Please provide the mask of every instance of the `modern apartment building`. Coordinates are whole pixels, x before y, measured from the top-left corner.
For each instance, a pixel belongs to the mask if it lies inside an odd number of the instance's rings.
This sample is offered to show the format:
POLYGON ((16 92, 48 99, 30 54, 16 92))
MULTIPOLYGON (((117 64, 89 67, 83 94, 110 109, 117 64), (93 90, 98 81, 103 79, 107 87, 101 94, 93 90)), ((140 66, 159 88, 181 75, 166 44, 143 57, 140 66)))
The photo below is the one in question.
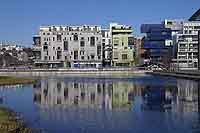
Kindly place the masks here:
POLYGON ((165 64, 165 66, 169 66, 172 59, 175 58, 176 54, 175 43, 176 45, 176 34, 180 32, 182 28, 182 21, 170 20, 166 20, 159 24, 143 24, 141 27, 141 31, 142 33, 146 33, 146 35, 144 39, 143 46, 145 50, 145 59, 149 59, 148 60, 153 63, 165 64))
POLYGON ((200 31, 200 22, 184 22, 183 25, 183 29, 182 33, 177 35, 177 49, 178 47, 177 56, 177 61, 179 69, 197 69, 198 65, 198 31, 200 31))
POLYGON ((34 48, 36 52, 41 54, 40 55, 35 62, 36 66, 58 67, 70 67, 74 68, 79 67, 77 68, 92 67, 98 67, 102 66, 103 54, 101 27, 99 26, 94 26, 84 25, 82 26, 44 26, 40 27, 39 35, 34 37, 34 48))
POLYGON ((124 25, 120 25, 116 23, 111 23, 110 26, 111 35, 112 39, 112 66, 134 66, 134 54, 133 56, 134 51, 134 47, 131 45, 129 45, 128 37, 133 36, 131 34, 133 31, 131 27, 129 26, 124 25))
POLYGON ((170 50, 172 45, 171 38, 171 30, 166 28, 165 28, 163 24, 143 24, 141 27, 141 31, 142 33, 146 33, 146 35, 144 39, 144 43, 143 47, 145 50, 145 59, 152 63, 163 63, 165 59, 164 59, 165 57, 169 58, 171 52, 170 50))

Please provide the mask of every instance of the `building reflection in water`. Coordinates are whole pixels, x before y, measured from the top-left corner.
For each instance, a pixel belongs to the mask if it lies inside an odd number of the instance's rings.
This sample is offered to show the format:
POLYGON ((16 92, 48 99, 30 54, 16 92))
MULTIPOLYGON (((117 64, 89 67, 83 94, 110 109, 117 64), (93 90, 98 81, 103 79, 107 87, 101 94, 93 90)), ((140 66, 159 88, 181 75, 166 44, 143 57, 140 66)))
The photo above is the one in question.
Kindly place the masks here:
POLYGON ((198 82, 196 81, 180 79, 177 79, 178 96, 176 102, 177 100, 177 110, 178 108, 180 112, 189 112, 193 111, 197 112, 198 110, 198 82))
POLYGON ((146 86, 142 94, 143 101, 142 108, 142 109, 149 110, 156 110, 165 111, 167 109, 171 109, 174 97, 176 97, 176 92, 177 88, 174 86, 159 86, 154 85, 152 86, 146 86))
POLYGON ((103 81, 75 81, 77 80, 72 81, 68 81, 56 79, 49 79, 47 80, 43 80, 39 81, 35 84, 34 85, 34 102, 42 106, 51 107, 49 106, 61 105, 64 107, 75 106, 79 107, 94 108, 102 108, 111 110, 114 109, 130 109, 132 103, 133 103, 135 94, 136 95, 140 95, 141 91, 141 88, 129 82, 115 82, 111 81, 107 82, 103 81))
MULTIPOLYGON (((101 118, 96 118, 96 112, 91 110, 87 110, 88 108, 106 110, 128 110, 133 109, 136 104, 140 106, 146 111, 153 110, 164 111, 168 111, 172 112, 177 115, 181 118, 188 117, 187 113, 196 112, 197 115, 190 116, 194 123, 192 125, 195 131, 198 130, 200 131, 200 101, 199 94, 200 82, 189 80, 177 79, 175 85, 145 85, 134 82, 126 81, 105 80, 103 79, 94 80, 90 79, 88 80, 82 79, 76 80, 78 79, 43 79, 34 84, 34 102, 40 109, 43 115, 48 115, 47 118, 51 120, 52 119, 61 119, 72 120, 78 117, 79 114, 80 119, 84 117, 86 119, 95 120, 101 118), (78 110, 80 109, 87 109, 85 110, 78 110), (80 111, 82 113, 77 113, 80 111)), ((176 119, 174 116, 170 119, 176 119)), ((101 111, 98 113, 102 113, 105 111, 101 111)))

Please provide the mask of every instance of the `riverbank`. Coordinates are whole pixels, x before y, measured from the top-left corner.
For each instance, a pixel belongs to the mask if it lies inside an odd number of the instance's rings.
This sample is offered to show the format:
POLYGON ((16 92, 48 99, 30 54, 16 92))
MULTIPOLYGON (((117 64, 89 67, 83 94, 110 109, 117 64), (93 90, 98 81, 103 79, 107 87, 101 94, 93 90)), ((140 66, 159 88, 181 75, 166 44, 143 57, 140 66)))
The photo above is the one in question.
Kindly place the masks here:
POLYGON ((198 71, 154 71, 152 72, 147 72, 147 74, 155 75, 166 76, 174 77, 179 78, 195 79, 200 79, 200 72, 198 71))
POLYGON ((103 76, 118 75, 126 75, 141 74, 145 74, 147 72, 152 72, 150 71, 137 69, 135 68, 104 68, 100 69, 93 68, 89 69, 32 69, 22 70, 4 69, 0 69, 0 75, 18 76, 24 75, 25 76, 43 76, 60 75, 95 75, 100 76, 98 75, 103 76))
POLYGON ((15 133, 17 132, 28 133, 32 132, 36 133, 41 131, 40 130, 28 128, 22 118, 19 117, 21 116, 19 116, 13 111, 7 108, 3 107, 0 106, 0 132, 3 133, 11 132, 15 133))
POLYGON ((7 76, 0 76, 0 85, 9 85, 24 84, 30 84, 35 82, 35 80, 33 79, 19 77, 7 76))

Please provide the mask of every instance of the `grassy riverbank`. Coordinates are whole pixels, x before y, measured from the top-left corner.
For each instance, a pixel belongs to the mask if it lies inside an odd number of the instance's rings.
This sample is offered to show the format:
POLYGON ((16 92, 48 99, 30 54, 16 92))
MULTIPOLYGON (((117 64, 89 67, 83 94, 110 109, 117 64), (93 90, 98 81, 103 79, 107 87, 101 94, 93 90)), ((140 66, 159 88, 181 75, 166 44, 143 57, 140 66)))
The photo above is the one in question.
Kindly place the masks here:
POLYGON ((18 77, 4 76, 0 76, 0 85, 9 85, 24 84, 28 84, 33 83, 36 81, 34 79, 24 78, 18 77))
POLYGON ((25 128, 23 122, 21 120, 17 118, 16 114, 12 111, 6 108, 2 107, 0 107, 0 132, 12 132, 10 131, 14 132, 12 131, 16 132, 17 131, 25 128))
POLYGON ((32 132, 36 133, 41 131, 39 130, 29 128, 27 128, 25 124, 21 118, 18 117, 16 113, 6 108, 2 107, 0 107, 0 133, 14 132, 27 133, 32 132))

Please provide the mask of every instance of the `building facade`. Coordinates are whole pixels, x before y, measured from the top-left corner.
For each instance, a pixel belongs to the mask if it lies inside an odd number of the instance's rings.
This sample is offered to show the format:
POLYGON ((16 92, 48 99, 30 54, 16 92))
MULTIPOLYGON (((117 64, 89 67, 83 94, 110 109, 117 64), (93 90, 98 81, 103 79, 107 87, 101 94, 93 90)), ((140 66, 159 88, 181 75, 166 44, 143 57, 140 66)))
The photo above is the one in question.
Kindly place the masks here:
POLYGON ((200 31, 200 23, 198 22, 184 22, 183 25, 183 29, 182 33, 177 35, 177 50, 178 48, 177 54, 177 58, 178 68, 181 69, 197 69, 198 65, 198 31, 200 31))
POLYGON ((171 34, 171 30, 167 28, 165 28, 163 24, 143 24, 141 27, 141 31, 142 33, 146 33, 146 35, 144 39, 144 43, 143 47, 145 50, 145 59, 152 63, 164 63, 166 59, 169 59, 171 54, 172 44, 171 39, 172 41, 171 34))
POLYGON ((112 66, 134 66, 134 47, 131 45, 129 45, 129 40, 128 40, 130 36, 132 36, 131 34, 133 31, 131 27, 129 26, 124 25, 120 25, 116 23, 111 23, 110 26, 111 35, 112 39, 112 66))
POLYGON ((172 60, 173 59, 176 57, 176 50, 177 52, 176 46, 177 34, 180 33, 180 32, 182 28, 182 22, 180 19, 179 21, 175 20, 165 20, 160 24, 143 24, 141 27, 141 32, 146 34, 145 39, 144 37, 143 47, 145 50, 145 59, 148 59, 149 62, 158 64, 162 64, 166 66, 167 67, 169 67, 172 60))
POLYGON ((120 25, 116 23, 112 23, 108 29, 102 29, 101 26, 92 26, 88 25, 76 26, 44 26, 40 27, 39 35, 33 36, 33 49, 35 56, 35 65, 38 66, 52 68, 62 67, 67 68, 97 68, 101 67, 122 66, 134 66, 134 43, 130 44, 129 38, 133 37, 131 34, 133 29, 129 26, 124 25, 120 25))
POLYGON ((102 36, 102 40, 103 54, 103 67, 107 67, 111 66, 112 60, 112 50, 111 37, 111 33, 109 29, 103 29, 101 30, 102 36))
POLYGON ((94 67, 98 67, 102 66, 102 59, 103 54, 102 47, 102 40, 101 27, 99 26, 92 26, 85 25, 81 26, 46 26, 40 27, 39 37, 35 37, 34 39, 37 39, 33 42, 38 44, 34 44, 34 49, 39 52, 41 56, 35 62, 36 65, 41 66, 45 65, 45 66, 53 68, 56 67, 70 67, 75 68, 94 67))
POLYGON ((198 70, 200 70, 200 51, 199 53, 200 49, 200 31, 198 31, 198 70))
POLYGON ((140 65, 144 64, 144 57, 143 59, 144 51, 142 45, 143 43, 142 42, 143 38, 141 37, 135 37, 133 38, 134 40, 133 39, 135 54, 134 58, 135 56, 135 64, 140 65))

